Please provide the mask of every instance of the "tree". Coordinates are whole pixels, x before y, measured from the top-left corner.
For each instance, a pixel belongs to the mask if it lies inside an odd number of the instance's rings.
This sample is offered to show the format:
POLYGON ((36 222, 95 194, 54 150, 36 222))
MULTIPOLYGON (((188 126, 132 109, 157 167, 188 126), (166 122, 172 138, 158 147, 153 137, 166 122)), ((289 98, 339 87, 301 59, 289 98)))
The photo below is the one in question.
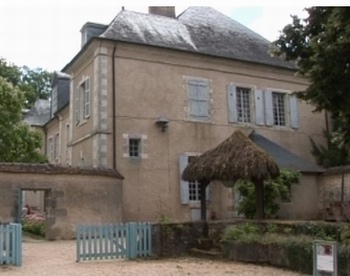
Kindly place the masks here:
MULTIPOLYGON (((291 195, 290 193, 292 184, 299 183, 299 173, 295 171, 289 170, 280 170, 280 176, 274 180, 268 180, 264 181, 264 211, 267 218, 274 217, 277 213, 279 209, 278 199, 281 198, 289 201, 291 195)), ((238 209, 238 214, 244 214, 246 218, 250 218, 251 219, 256 217, 256 196, 255 185, 250 181, 239 180, 235 185, 237 190, 242 197, 242 199, 239 204, 238 209)))
POLYGON ((37 99, 46 99, 50 96, 51 82, 53 74, 41 68, 30 69, 30 68, 26 66, 20 67, 8 62, 4 58, 0 58, 0 76, 13 85, 19 87, 24 93, 24 104, 26 108, 30 108, 34 104, 37 99))
POLYGON ((302 20, 296 16, 292 16, 293 21, 290 25, 285 26, 278 39, 272 45, 272 53, 276 55, 284 57, 287 61, 295 61, 297 65, 297 69, 299 74, 309 80, 310 84, 305 91, 298 91, 298 96, 316 107, 314 111, 329 110, 335 118, 339 118, 342 124, 335 133, 337 141, 349 148, 350 144, 350 57, 350 8, 340 7, 312 7, 305 10, 308 12, 308 17, 302 20))
POLYGON ((0 162, 37 162, 41 163, 46 161, 46 157, 42 155, 39 151, 42 141, 41 133, 31 130, 28 126, 21 122, 21 119, 24 98, 23 93, 19 88, 13 85, 0 76, 0 162))
POLYGON ((334 134, 342 123, 338 121, 340 120, 336 118, 333 121, 333 129, 331 133, 324 131, 324 136, 327 141, 327 147, 321 145, 317 145, 314 140, 310 138, 312 148, 311 152, 315 158, 317 163, 318 164, 326 168, 338 166, 350 165, 350 152, 347 147, 343 144, 339 144, 334 138, 333 140, 334 134))

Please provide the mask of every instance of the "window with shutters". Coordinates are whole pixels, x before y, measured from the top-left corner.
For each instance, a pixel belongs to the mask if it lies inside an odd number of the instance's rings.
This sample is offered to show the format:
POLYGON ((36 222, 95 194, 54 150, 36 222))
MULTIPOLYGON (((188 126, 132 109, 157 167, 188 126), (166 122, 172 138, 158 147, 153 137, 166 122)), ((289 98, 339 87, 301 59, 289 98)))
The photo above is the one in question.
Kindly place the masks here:
POLYGON ((187 83, 188 101, 188 113, 190 118, 195 120, 202 121, 210 121, 210 97, 209 81, 205 79, 188 79, 187 83))
MULTIPOLYGON (((180 189, 181 203, 183 204, 200 203, 201 198, 200 197, 200 183, 197 181, 185 181, 181 179, 182 172, 183 172, 186 167, 198 154, 181 154, 180 157, 179 161, 180 175, 180 189)), ((206 198, 208 201, 211 187, 211 185, 209 185, 206 189, 206 198)))
POLYGON ((90 117, 90 86, 91 88, 90 82, 90 78, 88 77, 76 88, 75 93, 75 118, 76 124, 80 124, 86 120, 90 117))
POLYGON ((283 93, 272 92, 273 110, 273 117, 274 125, 279 126, 286 126, 286 122, 285 105, 285 94, 283 93))
POLYGON ((228 106, 229 122, 234 123, 252 123, 252 119, 253 111, 252 112, 253 105, 252 103, 254 99, 252 98, 253 87, 249 87, 237 86, 234 84, 229 84, 227 88, 228 98, 227 97, 228 102, 228 106))

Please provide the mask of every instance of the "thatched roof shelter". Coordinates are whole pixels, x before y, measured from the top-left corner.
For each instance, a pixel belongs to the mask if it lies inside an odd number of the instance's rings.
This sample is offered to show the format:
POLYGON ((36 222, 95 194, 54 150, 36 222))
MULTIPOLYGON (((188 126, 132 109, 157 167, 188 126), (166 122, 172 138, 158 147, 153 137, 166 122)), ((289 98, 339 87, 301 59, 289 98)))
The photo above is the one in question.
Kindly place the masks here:
POLYGON ((187 166, 182 175, 183 180, 188 181, 196 180, 201 182, 206 181, 220 180, 221 181, 234 181, 241 179, 256 181, 263 180, 269 178, 276 178, 279 174, 279 170, 278 166, 269 154, 255 144, 239 130, 236 130, 231 136, 216 147, 202 154, 187 166))
POLYGON ((279 170, 278 166, 270 155, 262 149, 257 146, 246 136, 241 131, 236 130, 231 136, 216 147, 204 153, 192 161, 185 169, 182 174, 182 179, 186 181, 199 181, 201 184, 201 214, 202 220, 206 220, 206 211, 205 190, 209 183, 214 180, 235 182, 240 179, 252 181, 255 185, 257 196, 257 210, 259 219, 264 219, 264 204, 263 200, 264 188, 264 180, 271 178, 275 178, 279 176, 279 170))

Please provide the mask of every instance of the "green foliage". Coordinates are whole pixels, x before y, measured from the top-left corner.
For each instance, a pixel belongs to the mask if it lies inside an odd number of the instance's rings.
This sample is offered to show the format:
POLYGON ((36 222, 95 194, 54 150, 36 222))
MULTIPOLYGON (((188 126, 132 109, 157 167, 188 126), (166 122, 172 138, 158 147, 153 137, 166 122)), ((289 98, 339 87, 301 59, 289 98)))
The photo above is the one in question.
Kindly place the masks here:
POLYGON ((21 113, 23 105, 23 92, 0 76, 0 162, 34 162, 41 163, 46 161, 46 157, 42 155, 39 151, 42 141, 41 133, 31 130, 28 125, 21 122, 21 113))
POLYGON ((315 111, 325 110, 329 111, 342 122, 336 134, 338 142, 348 147, 350 146, 350 99, 349 95, 350 87, 350 57, 349 53, 350 43, 350 8, 346 7, 313 7, 306 9, 309 16, 305 19, 301 19, 295 16, 292 17, 292 23, 285 26, 279 38, 272 44, 272 52, 276 55, 284 57, 287 60, 296 61, 299 75, 308 79, 310 84, 305 91, 299 91, 298 96, 312 104, 316 107, 315 111))
POLYGON ((46 99, 49 97, 51 89, 51 84, 53 73, 47 71, 39 68, 32 69, 26 66, 19 67, 11 63, 0 57, 0 76, 4 78, 8 82, 14 86, 18 87, 19 90, 23 91, 23 99, 25 108, 30 108, 34 104, 37 99, 46 99))
POLYGON ((341 127, 341 123, 338 118, 333 118, 333 128, 332 132, 328 133, 324 130, 324 136, 327 141, 327 147, 321 145, 317 145, 314 140, 310 138, 312 148, 311 152, 315 158, 317 163, 318 164, 326 168, 338 166, 349 165, 350 163, 350 152, 348 148, 343 144, 338 142, 335 138, 337 135, 337 130, 341 127))
POLYGON ((35 216, 27 216, 23 218, 22 223, 22 227, 23 231, 29 233, 43 237, 45 237, 45 221, 41 219, 36 219, 35 216))
POLYGON ((222 242, 241 241, 250 241, 250 242, 258 240, 260 238, 259 231, 260 233, 259 228, 257 225, 249 223, 244 223, 246 224, 240 224, 232 226, 229 227, 225 229, 221 239, 222 242))
MULTIPOLYGON (((277 179, 273 180, 268 180, 264 182, 264 195, 265 213, 266 217, 273 217, 277 213, 279 209, 279 205, 275 199, 281 198, 286 199, 290 199, 290 193, 291 185, 294 184, 299 183, 299 173, 294 171, 288 170, 281 170, 280 175, 277 179)), ((239 192, 243 198, 239 205, 238 210, 239 214, 244 214, 246 218, 254 218, 256 214, 256 198, 255 187, 253 183, 251 182, 240 180, 235 184, 239 192)))

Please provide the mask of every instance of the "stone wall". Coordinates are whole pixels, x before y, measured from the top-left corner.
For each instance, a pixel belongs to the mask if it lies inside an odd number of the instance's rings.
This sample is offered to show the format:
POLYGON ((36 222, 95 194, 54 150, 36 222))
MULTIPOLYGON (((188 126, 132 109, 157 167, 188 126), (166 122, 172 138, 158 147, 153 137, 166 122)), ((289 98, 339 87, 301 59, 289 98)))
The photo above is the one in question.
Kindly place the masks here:
POLYGON ((21 194, 23 190, 45 191, 45 209, 47 215, 46 224, 46 238, 51 240, 58 239, 73 239, 75 236, 75 229, 78 224, 105 224, 122 222, 122 181, 123 177, 115 170, 107 169, 87 169, 40 164, 31 165, 27 164, 12 164, 0 163, 0 221, 5 222, 12 222, 19 221, 22 208, 21 198, 21 194))

